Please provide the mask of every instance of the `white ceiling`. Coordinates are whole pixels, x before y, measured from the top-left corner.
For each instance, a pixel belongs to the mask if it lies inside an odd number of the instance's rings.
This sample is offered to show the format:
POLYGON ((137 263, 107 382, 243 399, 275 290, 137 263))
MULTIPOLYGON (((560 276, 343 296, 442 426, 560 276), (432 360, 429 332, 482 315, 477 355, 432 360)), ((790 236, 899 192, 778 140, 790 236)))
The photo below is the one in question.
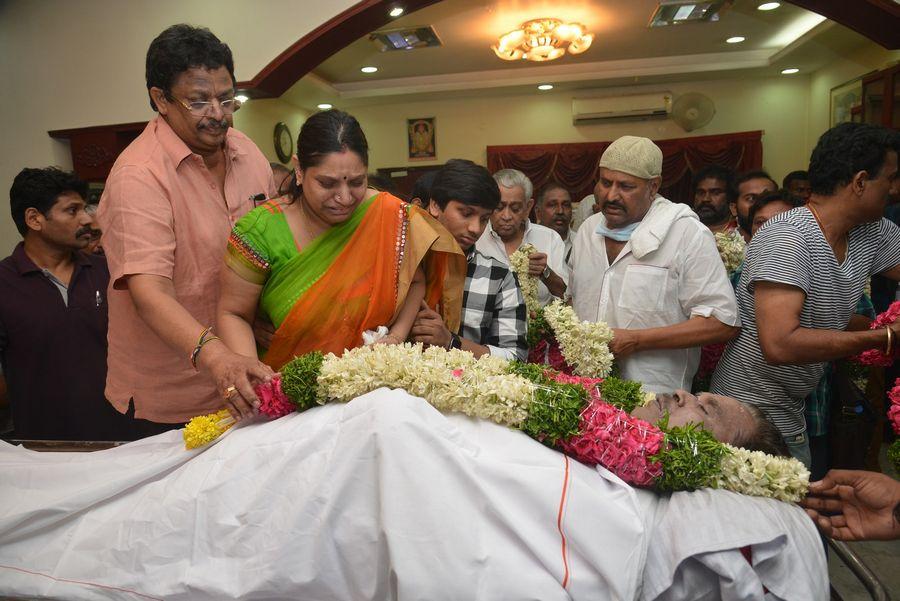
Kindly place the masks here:
POLYGON ((840 54, 866 43, 866 38, 811 12, 786 3, 774 11, 762 12, 755 7, 763 0, 736 0, 715 23, 696 23, 652 29, 646 26, 657 6, 657 0, 606 0, 602 1, 548 0, 446 0, 397 19, 381 30, 432 25, 443 43, 442 47, 382 53, 366 36, 349 44, 288 90, 282 98, 308 110, 321 101, 350 106, 385 101, 396 96, 425 98, 435 94, 507 93, 541 83, 552 83, 559 89, 591 89, 640 83, 659 83, 740 76, 758 77, 779 75, 781 68, 796 67, 806 74, 820 68, 840 54), (551 17, 583 23, 596 37, 589 51, 544 63, 500 60, 490 48, 497 38, 530 18, 551 17), (747 39, 741 44, 726 44, 726 38, 739 35, 747 39), (378 73, 362 74, 361 66, 378 66, 378 73))

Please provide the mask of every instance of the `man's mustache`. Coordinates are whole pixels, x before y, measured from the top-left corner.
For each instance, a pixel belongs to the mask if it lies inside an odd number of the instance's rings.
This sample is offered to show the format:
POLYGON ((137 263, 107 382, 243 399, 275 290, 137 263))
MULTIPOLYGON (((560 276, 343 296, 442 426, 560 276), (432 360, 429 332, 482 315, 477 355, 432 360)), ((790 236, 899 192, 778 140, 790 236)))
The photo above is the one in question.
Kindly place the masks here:
POLYGON ((75 236, 77 238, 79 238, 85 235, 90 235, 93 229, 89 226, 85 226, 80 228, 76 231, 75 236))
POLYGON ((208 130, 213 131, 224 130, 228 128, 229 124, 227 119, 218 120, 210 118, 208 118, 204 121, 202 121, 198 124, 197 128, 201 130, 208 130))
POLYGON ((625 207, 621 204, 617 202, 613 201, 608 201, 604 203, 603 207, 604 209, 609 208, 617 208, 623 211, 625 211, 625 207))

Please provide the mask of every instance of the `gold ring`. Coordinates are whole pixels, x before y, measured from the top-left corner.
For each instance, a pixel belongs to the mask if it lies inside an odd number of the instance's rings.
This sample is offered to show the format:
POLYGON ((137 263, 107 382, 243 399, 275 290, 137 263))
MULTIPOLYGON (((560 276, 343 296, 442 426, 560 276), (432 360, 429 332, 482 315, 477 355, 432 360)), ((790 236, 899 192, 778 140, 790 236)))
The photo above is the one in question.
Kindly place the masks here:
POLYGON ((227 400, 231 398, 236 391, 236 387, 234 386, 229 386, 224 392, 224 398, 227 400))

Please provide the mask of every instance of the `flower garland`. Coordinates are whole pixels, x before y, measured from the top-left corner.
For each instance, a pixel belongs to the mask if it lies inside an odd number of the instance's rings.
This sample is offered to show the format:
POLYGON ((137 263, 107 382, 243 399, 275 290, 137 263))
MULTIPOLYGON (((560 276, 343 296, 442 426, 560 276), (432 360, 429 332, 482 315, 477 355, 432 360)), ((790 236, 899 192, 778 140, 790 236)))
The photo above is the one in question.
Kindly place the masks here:
POLYGON ((605 377, 612 372, 614 358, 608 346, 613 337, 612 329, 604 322, 591 322, 579 320, 572 308, 557 300, 543 309, 543 317, 550 326, 556 337, 567 363, 571 365, 575 374, 587 377, 605 377))
POLYGON ((539 252, 532 244, 528 243, 519 247, 509 258, 510 266, 512 270, 516 275, 525 301, 526 307, 530 316, 535 315, 541 309, 538 299, 538 278, 534 277, 529 274, 529 255, 539 252))
POLYGON ((746 248, 746 243, 737 228, 727 231, 715 233, 714 237, 719 254, 729 276, 730 276, 740 267, 744 260, 746 248))
POLYGON ((888 397, 891 403, 887 413, 888 420, 891 424, 893 431, 899 436, 893 442, 888 449, 888 458, 894 466, 895 470, 900 471, 900 377, 895 382, 893 387, 889 392, 888 397))
POLYGON ((517 276, 524 296, 529 317, 528 327, 529 361, 537 363, 548 364, 555 369, 586 377, 605 377, 612 372, 614 358, 608 346, 613 337, 612 331, 605 322, 588 322, 579 320, 571 307, 558 300, 544 307, 540 306, 537 295, 538 279, 530 275, 528 269, 528 255, 538 251, 532 244, 525 244, 510 256, 510 266, 517 276))
MULTIPOLYGON (((668 428, 666 418, 656 426, 626 413, 647 400, 639 384, 611 378, 601 379, 562 375, 539 365, 508 362, 487 355, 476 360, 469 352, 405 344, 368 346, 347 351, 340 357, 313 352, 297 358, 285 365, 279 377, 257 387, 261 411, 278 417, 290 405, 301 411, 318 404, 334 401, 344 402, 381 387, 403 388, 413 395, 422 397, 442 412, 458 412, 519 429, 543 443, 559 449, 588 464, 600 464, 631 484, 666 490, 689 490, 700 487, 721 487, 738 492, 790 501, 799 500, 808 485, 808 472, 794 459, 739 453, 713 439, 712 435, 696 425, 668 428)), ((221 413, 192 419, 183 433, 189 449, 213 441, 221 413)))
MULTIPOLYGON (((889 355, 878 349, 870 349, 857 356, 855 360, 864 365, 887 367, 893 365, 894 357, 889 355)), ((870 329, 884 328, 895 322, 900 316, 900 301, 895 301, 889 306, 887 310, 876 317, 870 325, 870 329)))

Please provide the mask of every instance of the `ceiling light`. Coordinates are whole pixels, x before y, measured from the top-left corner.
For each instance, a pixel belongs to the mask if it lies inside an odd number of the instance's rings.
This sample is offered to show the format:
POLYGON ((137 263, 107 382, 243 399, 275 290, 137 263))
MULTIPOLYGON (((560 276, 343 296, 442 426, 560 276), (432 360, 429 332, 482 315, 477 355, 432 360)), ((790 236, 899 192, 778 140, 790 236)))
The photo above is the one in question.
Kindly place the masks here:
POLYGON ((689 22, 714 22, 719 20, 719 12, 731 3, 731 0, 659 0, 658 5, 651 19, 649 27, 658 27, 683 24, 689 22))
POLYGON ((776 9, 781 6, 779 2, 767 2, 758 6, 758 10, 764 11, 768 11, 776 9))
POLYGON ((404 13, 404 9, 401 7, 395 7, 389 12, 389 16, 395 18, 400 16, 404 13))
POLYGON ((786 68, 781 71, 782 74, 786 74, 786 75, 798 73, 800 69, 796 68, 786 68))
POLYGON ((538 86, 538 89, 542 91, 552 90, 554 86, 551 84, 542 84, 538 86))
POLYGON ((366 66, 359 69, 364 73, 369 74, 374 73, 378 71, 378 68, 373 66, 366 66))
POLYGON ((246 95, 240 94, 235 96, 235 100, 236 100, 242 104, 247 102, 250 98, 246 95))
POLYGON ((745 41, 745 37, 739 36, 734 36, 726 39, 726 42, 730 44, 734 44, 739 43, 745 41))
POLYGON ((317 105, 317 108, 321 110, 325 110, 332 109, 333 105, 329 103, 321 103, 317 105))
POLYGON ((507 33, 499 37, 497 44, 491 47, 499 58, 509 60, 525 59, 538 62, 554 60, 564 55, 567 51, 571 54, 579 54, 585 51, 591 46, 594 36, 585 32, 585 27, 578 23, 566 23, 558 19, 546 18, 528 21, 522 24, 519 29, 507 33))

